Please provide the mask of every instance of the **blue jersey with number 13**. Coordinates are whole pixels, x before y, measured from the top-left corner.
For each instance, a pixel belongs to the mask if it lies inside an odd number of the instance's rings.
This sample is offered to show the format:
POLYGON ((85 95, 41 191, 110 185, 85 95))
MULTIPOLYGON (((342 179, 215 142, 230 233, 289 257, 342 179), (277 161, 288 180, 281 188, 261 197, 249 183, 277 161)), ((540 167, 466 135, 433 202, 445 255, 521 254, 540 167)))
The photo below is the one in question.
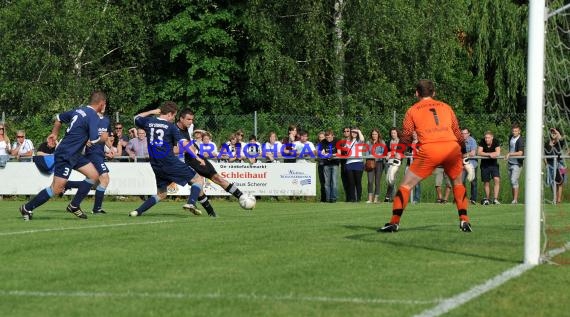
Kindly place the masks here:
POLYGON ((178 161, 178 159, 173 152, 174 146, 177 146, 179 141, 184 140, 178 128, 172 123, 156 117, 141 117, 137 116, 135 119, 135 125, 139 128, 146 130, 147 142, 149 149, 150 162, 154 165, 170 165, 174 161, 178 161))

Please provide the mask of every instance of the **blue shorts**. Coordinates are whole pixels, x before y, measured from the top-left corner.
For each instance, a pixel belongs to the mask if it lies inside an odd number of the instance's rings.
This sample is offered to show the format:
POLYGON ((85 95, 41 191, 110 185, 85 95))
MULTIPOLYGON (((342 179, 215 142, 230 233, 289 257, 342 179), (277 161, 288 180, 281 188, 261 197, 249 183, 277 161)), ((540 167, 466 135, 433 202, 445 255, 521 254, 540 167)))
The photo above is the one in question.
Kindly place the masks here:
POLYGON ((165 192, 168 185, 173 182, 181 186, 185 186, 196 174, 194 170, 182 162, 177 159, 174 161, 169 162, 169 164, 151 164, 151 166, 155 175, 156 183, 157 187, 160 191, 164 190, 165 192))
POLYGON ((72 156, 68 156, 63 153, 57 153, 57 151, 55 155, 54 172, 54 176, 63 178, 68 179, 73 169, 77 170, 78 169, 90 163, 88 159, 79 153, 72 156))
POLYGON ((87 157, 89 161, 93 163, 99 175, 102 175, 109 172, 109 170, 105 163, 105 162, 104 158, 98 155, 88 155, 87 157))

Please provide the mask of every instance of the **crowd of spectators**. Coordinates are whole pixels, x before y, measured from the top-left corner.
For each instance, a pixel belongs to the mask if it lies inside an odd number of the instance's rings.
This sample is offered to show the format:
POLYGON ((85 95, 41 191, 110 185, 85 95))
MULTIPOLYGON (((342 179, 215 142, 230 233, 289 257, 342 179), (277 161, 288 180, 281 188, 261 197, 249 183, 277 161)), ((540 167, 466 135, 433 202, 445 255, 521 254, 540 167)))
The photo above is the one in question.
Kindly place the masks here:
MULTIPOLYGON (((250 135, 248 139, 244 139, 245 132, 240 129, 232 133, 218 145, 210 132, 197 129, 192 132, 195 142, 201 146, 205 157, 217 162, 282 163, 316 161, 321 188, 319 201, 335 203, 338 199, 338 181, 339 173, 347 202, 360 202, 362 198, 362 177, 367 176, 366 203, 392 202, 396 184, 383 182, 383 176, 393 161, 407 159, 406 166, 413 160, 412 144, 405 151, 400 149, 399 130, 393 126, 388 131, 388 140, 384 140, 379 128, 375 128, 365 134, 356 127, 343 127, 341 137, 337 138, 333 130, 321 131, 312 137, 308 131, 294 125, 289 125, 286 136, 280 139, 277 132, 272 131, 262 140, 258 140, 256 135, 250 135), (342 148, 337 148, 340 139, 346 142, 342 148), (362 152, 363 145, 374 152, 362 152), (385 193, 381 199, 381 187, 385 185, 385 193), (363 155, 374 161, 368 163, 363 155)), ((480 203, 484 205, 500 204, 500 159, 506 161, 512 193, 512 204, 518 204, 518 181, 523 167, 524 143, 520 126, 514 124, 505 150, 501 151, 501 142, 496 139, 492 131, 486 131, 478 142, 472 135, 469 129, 463 127, 462 132, 465 139, 465 159, 476 169, 480 167, 480 177, 484 187, 484 196, 480 203)), ((130 128, 126 134, 124 125, 118 121, 110 131, 108 144, 105 148, 107 161, 148 162, 149 154, 146 134, 143 129, 130 128)), ((4 166, 8 160, 29 161, 33 155, 51 155, 59 142, 53 138, 48 138, 36 148, 31 140, 26 137, 26 130, 16 130, 12 141, 4 124, 0 122, 0 167, 4 166)), ((548 138, 544 147, 546 170, 546 184, 552 187, 555 203, 561 203, 563 185, 566 181, 566 167, 563 157, 566 147, 564 138, 559 128, 550 128, 548 138)), ((440 168, 434 172, 435 180, 436 202, 445 203, 449 200, 450 181, 440 168)), ((479 203, 476 177, 470 184, 469 198, 472 204, 479 203)), ((419 184, 413 189, 410 201, 419 204, 421 189, 419 184)), ((412 143, 418 143, 417 136, 412 143)))

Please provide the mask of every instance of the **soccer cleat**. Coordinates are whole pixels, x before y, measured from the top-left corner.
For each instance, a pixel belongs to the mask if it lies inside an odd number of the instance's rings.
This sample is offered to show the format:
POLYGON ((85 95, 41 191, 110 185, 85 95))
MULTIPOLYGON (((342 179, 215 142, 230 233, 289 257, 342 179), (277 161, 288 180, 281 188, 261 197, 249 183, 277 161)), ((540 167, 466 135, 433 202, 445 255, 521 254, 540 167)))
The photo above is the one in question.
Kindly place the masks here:
POLYGON ((472 230, 471 226, 469 222, 465 221, 462 220, 460 223, 460 230, 464 232, 472 232, 472 230))
POLYGON ((28 211, 25 209, 25 205, 22 205, 19 209, 20 212, 23 217, 24 220, 27 221, 32 220, 33 214, 32 212, 28 211))
POLYGON ((377 232, 397 232, 399 229, 399 224, 387 223, 384 226, 378 229, 377 228, 377 232))
POLYGON ((211 217, 216 218, 217 216, 217 215, 214 210, 209 211, 207 210, 208 215, 211 217))
POLYGON ((92 214, 106 214, 106 211, 102 209, 98 209, 100 210, 92 210, 92 214))
POLYGON ((201 211, 197 209, 197 207, 195 205, 186 203, 188 204, 183 205, 183 209, 187 210, 188 211, 197 216, 198 216, 202 215, 201 211))
POLYGON ((513 204, 518 204, 518 201, 516 200, 514 200, 510 203, 513 204))
POLYGON ((498 205, 502 204, 497 200, 499 199, 494 199, 493 202, 493 204, 498 205))
POLYGON ((87 215, 78 207, 73 207, 72 205, 68 205, 66 209, 69 212, 73 214, 77 217, 81 219, 87 219, 87 215))
POLYGON ((475 205, 478 203, 474 200, 470 200, 470 203, 474 205, 475 205))
POLYGON ((135 211, 131 211, 129 214, 130 217, 135 217, 140 216, 140 215, 137 210, 133 210, 135 211))
POLYGON ((490 203, 491 202, 487 199, 483 199, 481 203, 483 205, 489 205, 490 203))

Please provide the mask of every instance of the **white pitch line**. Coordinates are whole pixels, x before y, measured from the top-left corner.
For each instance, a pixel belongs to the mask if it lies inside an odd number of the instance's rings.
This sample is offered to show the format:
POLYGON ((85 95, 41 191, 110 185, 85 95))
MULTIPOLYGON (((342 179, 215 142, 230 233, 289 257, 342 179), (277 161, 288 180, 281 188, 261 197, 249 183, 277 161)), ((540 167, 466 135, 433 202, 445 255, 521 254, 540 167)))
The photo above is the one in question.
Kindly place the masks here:
POLYGON ((438 300, 405 300, 374 298, 357 298, 337 297, 315 296, 276 295, 276 296, 257 294, 253 293, 249 294, 237 294, 233 295, 229 294, 213 293, 198 294, 188 293, 169 293, 159 292, 155 293, 143 292, 131 292, 121 293, 76 291, 72 292, 38 291, 8 290, 0 290, 0 296, 22 296, 27 297, 31 296, 38 297, 87 297, 92 298, 96 297, 103 298, 141 298, 164 299, 209 299, 232 300, 261 301, 295 301, 314 302, 337 303, 362 304, 388 304, 411 305, 420 305, 433 304, 439 302, 438 300))
POLYGON ((51 228, 30 230, 10 232, 0 232, 0 236, 7 236, 14 235, 29 234, 45 232, 60 231, 73 230, 94 229, 101 228, 116 227, 138 225, 144 225, 155 224, 168 223, 175 222, 175 220, 161 220, 163 221, 140 222, 122 223, 114 224, 110 224, 90 226, 72 227, 67 227, 51 228))
POLYGON ((426 310, 414 316, 417 317, 434 317, 439 316, 448 312, 495 288, 533 268, 536 266, 525 264, 521 264, 506 271, 488 280, 482 284, 475 286, 467 291, 443 300, 436 306, 426 310))

